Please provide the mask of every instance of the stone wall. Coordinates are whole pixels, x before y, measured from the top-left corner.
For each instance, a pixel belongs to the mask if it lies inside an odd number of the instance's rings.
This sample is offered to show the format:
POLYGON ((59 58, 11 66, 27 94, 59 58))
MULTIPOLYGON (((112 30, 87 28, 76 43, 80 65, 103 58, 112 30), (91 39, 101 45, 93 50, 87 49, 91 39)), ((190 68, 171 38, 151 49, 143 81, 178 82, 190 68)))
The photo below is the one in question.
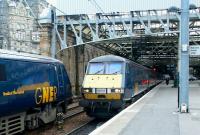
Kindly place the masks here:
POLYGON ((81 46, 79 46, 66 49, 61 52, 57 55, 58 59, 60 59, 64 64, 67 70, 68 74, 70 78, 70 80, 72 87, 73 95, 80 95, 81 85, 82 87, 83 80, 87 65, 88 61, 89 61, 93 58, 99 56, 108 54, 106 52, 97 48, 93 46, 87 45, 81 46))
POLYGON ((51 56, 50 50, 51 48, 51 42, 52 32, 51 28, 52 30, 52 25, 50 24, 43 24, 42 27, 44 28, 40 29, 40 46, 39 44, 40 50, 40 54, 46 56, 51 56))
POLYGON ((31 53, 40 54, 38 29, 38 25, 35 20, 35 19, 31 14, 30 9, 28 9, 26 5, 23 2, 14 0, 1 0, 0 3, 0 26, 1 30, 0 37, 0 48, 3 49, 25 52, 31 53))

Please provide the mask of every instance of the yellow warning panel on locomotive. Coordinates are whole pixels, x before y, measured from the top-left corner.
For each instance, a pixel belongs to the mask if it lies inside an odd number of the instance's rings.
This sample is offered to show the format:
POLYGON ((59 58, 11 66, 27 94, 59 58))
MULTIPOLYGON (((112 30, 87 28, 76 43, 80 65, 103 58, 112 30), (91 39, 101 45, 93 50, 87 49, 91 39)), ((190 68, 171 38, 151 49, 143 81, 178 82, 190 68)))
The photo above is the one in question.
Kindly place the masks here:
POLYGON ((122 86, 122 75, 85 75, 84 81, 83 84, 83 88, 121 88, 122 86))

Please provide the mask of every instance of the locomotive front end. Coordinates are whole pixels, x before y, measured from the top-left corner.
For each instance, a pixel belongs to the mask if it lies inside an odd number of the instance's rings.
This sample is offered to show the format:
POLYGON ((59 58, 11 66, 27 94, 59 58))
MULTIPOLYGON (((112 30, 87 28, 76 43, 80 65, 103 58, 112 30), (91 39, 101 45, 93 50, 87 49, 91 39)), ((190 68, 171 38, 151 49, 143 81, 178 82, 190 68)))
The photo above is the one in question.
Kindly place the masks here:
POLYGON ((122 100, 124 93, 123 84, 124 86, 123 79, 124 67, 122 62, 90 62, 88 66, 86 74, 84 78, 83 86, 82 91, 83 99, 85 99, 80 102, 80 105, 84 107, 88 115, 93 116, 99 117, 103 117, 109 115, 113 115, 113 113, 120 109, 123 104, 122 100))

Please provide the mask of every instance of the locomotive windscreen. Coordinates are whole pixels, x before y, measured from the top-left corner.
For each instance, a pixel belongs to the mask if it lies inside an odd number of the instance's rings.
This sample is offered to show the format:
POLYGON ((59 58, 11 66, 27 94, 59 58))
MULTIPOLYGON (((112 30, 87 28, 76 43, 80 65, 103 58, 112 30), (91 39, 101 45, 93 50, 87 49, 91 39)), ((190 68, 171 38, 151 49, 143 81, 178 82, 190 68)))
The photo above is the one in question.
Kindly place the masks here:
POLYGON ((122 74, 122 63, 118 62, 113 62, 111 63, 90 63, 89 66, 87 74, 122 74))
POLYGON ((105 69, 105 65, 102 63, 90 63, 89 68, 88 74, 103 74, 105 69))

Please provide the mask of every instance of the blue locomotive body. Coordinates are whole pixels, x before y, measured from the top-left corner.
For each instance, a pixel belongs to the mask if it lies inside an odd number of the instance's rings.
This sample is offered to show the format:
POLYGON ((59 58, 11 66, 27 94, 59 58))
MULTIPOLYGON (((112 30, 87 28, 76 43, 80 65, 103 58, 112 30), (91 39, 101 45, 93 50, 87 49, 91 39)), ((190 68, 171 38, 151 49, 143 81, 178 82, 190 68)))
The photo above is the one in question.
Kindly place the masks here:
POLYGON ((156 72, 143 66, 118 56, 110 55, 102 56, 92 59, 88 64, 87 71, 84 78, 82 94, 83 96, 83 100, 79 102, 81 106, 83 106, 89 116, 104 117, 111 116, 124 108, 126 102, 128 102, 132 100, 134 96, 139 94, 149 88, 157 84, 158 82, 158 77, 156 72))
MULTIPOLYGON (((6 119, 17 114, 24 119, 26 126, 31 129, 39 126, 39 120, 45 123, 55 120, 56 114, 59 110, 65 111, 68 102, 71 98, 71 88, 69 79, 66 71, 63 64, 59 61, 51 58, 34 55, 18 53, 0 50, 0 106, 0 121, 6 119)), ((4 130, 0 123, 0 129, 4 130)))

